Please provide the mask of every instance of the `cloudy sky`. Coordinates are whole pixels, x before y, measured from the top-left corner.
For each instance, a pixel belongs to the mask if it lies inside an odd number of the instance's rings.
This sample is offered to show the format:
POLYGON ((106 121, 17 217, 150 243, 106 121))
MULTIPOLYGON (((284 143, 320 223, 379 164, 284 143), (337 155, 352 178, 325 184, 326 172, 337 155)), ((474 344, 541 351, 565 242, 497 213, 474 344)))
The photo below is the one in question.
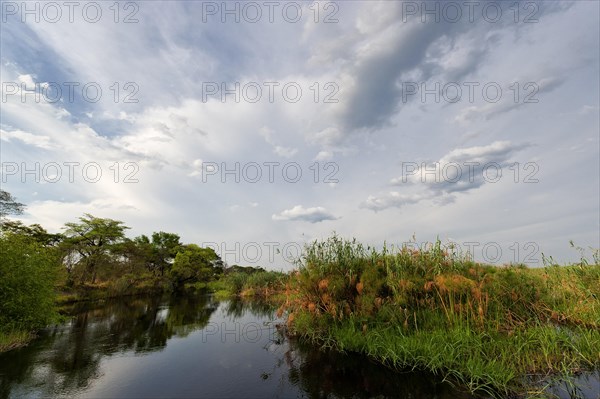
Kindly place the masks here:
POLYGON ((160 230, 179 233, 184 241, 215 246, 229 263, 258 264, 287 269, 300 244, 336 233, 374 245, 432 241, 454 242, 481 261, 541 264, 542 252, 561 262, 578 260, 578 252, 569 247, 569 240, 582 247, 600 247, 599 3, 595 1, 559 2, 485 2, 471 3, 376 1, 320 2, 205 2, 197 1, 77 2, 68 7, 62 3, 2 1, 1 62, 2 97, 1 124, 2 187, 28 206, 21 219, 58 232, 63 224, 85 213, 126 221, 131 236, 160 230))

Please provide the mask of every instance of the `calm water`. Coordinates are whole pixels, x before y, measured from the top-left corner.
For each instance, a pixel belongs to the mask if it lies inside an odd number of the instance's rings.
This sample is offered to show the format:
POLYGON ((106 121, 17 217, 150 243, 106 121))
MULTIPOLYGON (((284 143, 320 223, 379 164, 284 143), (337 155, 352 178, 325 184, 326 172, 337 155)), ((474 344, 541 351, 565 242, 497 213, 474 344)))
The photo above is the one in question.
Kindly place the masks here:
POLYGON ((73 320, 47 331, 27 347, 0 355, 0 397, 78 397, 101 398, 205 397, 209 398, 226 397, 238 398, 269 397, 359 398, 366 397, 446 398, 463 398, 469 396, 427 374, 415 373, 396 373, 358 356, 325 352, 282 337, 277 328, 279 320, 275 319, 271 308, 265 304, 234 301, 216 302, 210 295, 158 298, 127 298, 73 309, 73 320))

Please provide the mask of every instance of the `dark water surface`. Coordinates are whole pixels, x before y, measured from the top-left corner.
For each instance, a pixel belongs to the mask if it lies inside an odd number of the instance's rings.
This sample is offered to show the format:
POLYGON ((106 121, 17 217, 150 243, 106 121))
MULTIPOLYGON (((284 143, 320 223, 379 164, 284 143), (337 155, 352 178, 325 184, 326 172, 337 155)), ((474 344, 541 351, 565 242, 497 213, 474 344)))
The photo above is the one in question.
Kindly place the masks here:
POLYGON ((217 397, 247 398, 256 397, 370 397, 453 398, 466 396, 427 375, 416 373, 394 373, 361 357, 328 353, 284 338, 279 334, 273 310, 267 305, 237 301, 217 301, 206 295, 158 298, 123 298, 102 303, 84 305, 73 310, 74 318, 67 323, 45 331, 27 347, 0 355, 0 397, 88 397, 92 398, 217 397))
POLYGON ((73 318, 67 323, 45 331, 29 346, 0 355, 0 397, 131 398, 183 397, 204 398, 304 397, 323 398, 402 397, 407 398, 465 398, 469 396, 428 374, 415 372, 398 373, 373 363, 361 356, 327 352, 283 337, 278 331, 278 321, 269 306, 255 302, 227 301, 219 302, 207 295, 173 297, 123 298, 102 303, 80 305, 72 310, 73 318))

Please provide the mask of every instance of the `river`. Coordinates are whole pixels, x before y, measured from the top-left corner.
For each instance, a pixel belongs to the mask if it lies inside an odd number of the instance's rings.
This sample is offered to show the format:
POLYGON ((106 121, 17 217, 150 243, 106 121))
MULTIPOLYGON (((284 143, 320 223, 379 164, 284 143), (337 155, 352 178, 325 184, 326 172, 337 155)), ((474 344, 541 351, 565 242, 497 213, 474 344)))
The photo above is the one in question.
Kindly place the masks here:
POLYGON ((77 304, 70 311, 72 318, 60 325, 45 330, 29 346, 0 355, 0 398, 23 397, 31 398, 52 397, 77 398, 249 398, 260 397, 361 398, 365 397, 448 398, 469 398, 469 395, 432 375, 413 371, 400 373, 374 363, 362 356, 326 351, 288 338, 279 333, 281 321, 277 319, 272 308, 264 303, 235 300, 217 301, 212 295, 196 295, 153 297, 126 297, 103 302, 77 304))

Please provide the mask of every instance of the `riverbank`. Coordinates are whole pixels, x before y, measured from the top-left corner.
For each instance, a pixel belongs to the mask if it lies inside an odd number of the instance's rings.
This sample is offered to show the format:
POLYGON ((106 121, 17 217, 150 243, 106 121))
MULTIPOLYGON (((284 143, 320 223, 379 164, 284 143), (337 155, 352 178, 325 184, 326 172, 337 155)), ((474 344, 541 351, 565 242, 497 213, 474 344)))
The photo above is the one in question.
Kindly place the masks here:
POLYGON ((6 332, 0 331, 0 353, 19 348, 25 346, 34 339, 35 339, 36 335, 34 332, 28 331, 20 331, 15 331, 6 332))
POLYGON ((521 265, 500 267, 479 264, 443 249, 439 242, 421 250, 400 249, 394 252, 387 250, 380 251, 334 237, 308 248, 301 266, 281 286, 285 295, 278 313, 287 313, 288 330, 304 340, 341 351, 358 352, 397 370, 412 369, 427 370, 467 388, 471 393, 482 393, 496 397, 515 395, 539 396, 554 378, 568 380, 582 371, 598 369, 600 364, 600 266, 597 262, 568 266, 553 266, 531 269, 521 265))
POLYGON ((287 331, 301 340, 338 351, 360 353, 395 370, 424 370, 463 387, 469 392, 496 397, 546 397, 546 388, 558 380, 567 382, 582 372, 598 369, 600 364, 600 265, 555 266, 533 269, 520 266, 487 266, 452 257, 438 248, 415 252, 401 251, 397 254, 364 252, 360 245, 333 240, 309 255, 298 271, 288 275, 266 274, 254 277, 232 275, 209 285, 222 298, 235 297, 266 300, 279 307, 278 315, 287 314, 287 331))
POLYGON ((262 398, 279 397, 334 397, 338 398, 375 397, 383 398, 408 397, 415 399, 473 399, 433 375, 418 372, 399 374, 368 361, 361 356, 321 350, 317 347, 281 335, 280 320, 273 318, 274 307, 259 300, 243 300, 236 298, 220 301, 202 292, 187 292, 183 295, 156 295, 118 298, 94 302, 80 302, 73 308, 72 319, 53 328, 40 332, 39 338, 27 348, 0 354, 0 397, 90 397, 94 398, 189 397, 191 392, 196 397, 262 398))
MULTIPOLYGON (((54 306, 58 313, 53 319, 53 323, 59 323, 64 321, 65 315, 69 314, 70 307, 79 303, 101 301, 122 297, 145 295, 161 295, 172 290, 168 280, 164 278, 151 278, 145 277, 141 278, 120 279, 115 282, 102 282, 94 284, 85 284, 72 288, 61 286, 56 289, 57 292, 54 301, 54 306)), ((30 330, 15 328, 14 327, 8 330, 0 329, 0 353, 26 346, 37 337, 37 330, 30 330)))
MULTIPOLYGON (((72 307, 84 302, 104 301, 124 297, 133 297, 143 295, 162 295, 174 291, 169 279, 165 277, 145 276, 126 276, 114 282, 100 282, 93 284, 88 283, 71 288, 63 286, 59 287, 55 300, 56 307, 61 315, 69 314, 72 307)), ((213 293, 218 299, 229 299, 235 297, 264 300, 277 305, 283 302, 284 297, 281 282, 287 279, 287 275, 279 272, 273 272, 250 268, 238 268, 236 272, 225 275, 218 280, 209 282, 198 282, 185 285, 181 290, 186 293, 199 292, 203 291, 213 293)), ((36 331, 16 331, 4 332, 0 331, 0 353, 25 346, 36 337, 36 331)))
MULTIPOLYGON (((212 292, 217 299, 234 298, 267 301, 276 307, 278 317, 286 315, 287 331, 304 341, 340 351, 362 354, 395 370, 418 369, 432 373, 465 388, 472 393, 482 393, 496 397, 540 395, 554 378, 567 381, 582 372, 600 369, 600 265, 595 257, 592 265, 583 259, 580 264, 568 266, 548 265, 542 268, 528 268, 522 265, 494 266, 479 264, 436 243, 420 249, 373 250, 358 243, 334 237, 307 247, 298 269, 290 273, 266 271, 258 268, 238 268, 223 274, 217 280, 184 285, 184 292, 212 292)), ((126 277, 112 283, 89 285, 62 292, 57 301, 61 305, 148 293, 159 295, 170 290, 167 279, 126 277)), ((8 349, 27 342, 32 335, 18 332, 1 340, 8 349)))
POLYGON ((207 284, 206 288, 213 292, 218 299, 229 299, 233 297, 237 297, 247 299, 258 299, 267 301, 278 306, 285 302, 286 296, 286 285, 289 281, 290 275, 285 273, 276 271, 267 271, 262 269, 246 268, 239 268, 234 272, 223 275, 220 279, 207 284))
POLYGON ((93 284, 88 284, 80 285, 74 288, 61 287, 56 298, 56 303, 59 307, 79 302, 103 300, 120 297, 150 294, 160 294, 166 292, 170 292, 172 289, 167 279, 153 278, 146 278, 144 279, 132 279, 124 281, 119 279, 116 283, 108 282, 104 282, 93 284))

